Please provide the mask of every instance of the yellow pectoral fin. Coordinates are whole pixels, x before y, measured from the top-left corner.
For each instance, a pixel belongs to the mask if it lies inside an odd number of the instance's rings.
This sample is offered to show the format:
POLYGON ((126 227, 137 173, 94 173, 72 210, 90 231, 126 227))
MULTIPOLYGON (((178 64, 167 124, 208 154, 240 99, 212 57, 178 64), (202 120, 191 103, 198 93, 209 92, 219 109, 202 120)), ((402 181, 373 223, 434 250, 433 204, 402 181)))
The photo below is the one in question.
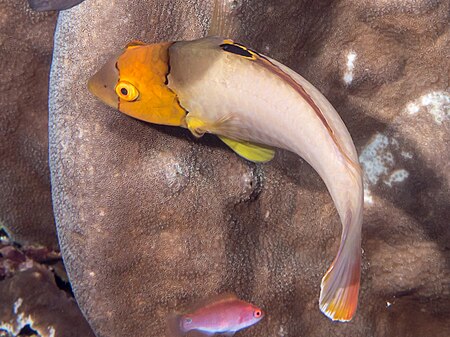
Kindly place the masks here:
POLYGON ((248 160, 257 163, 262 163, 267 162, 273 159, 275 154, 275 150, 273 148, 262 145, 249 142, 245 141, 239 141, 222 136, 218 136, 223 142, 239 155, 248 160))
POLYGON ((203 136, 204 133, 208 131, 207 129, 206 131, 207 124, 201 119, 197 117, 193 117, 190 113, 186 117, 186 122, 187 128, 191 131, 194 136, 199 137, 203 136))
MULTIPOLYGON (((275 150, 272 148, 264 145, 252 143, 247 141, 242 141, 229 138, 224 136, 218 135, 221 140, 235 152, 242 157, 250 161, 257 163, 263 163, 272 160, 275 154, 275 150)), ((224 125, 233 117, 230 115, 212 123, 203 120, 190 114, 186 115, 186 121, 188 129, 197 137, 201 137, 205 132, 218 133, 224 130, 224 125)))

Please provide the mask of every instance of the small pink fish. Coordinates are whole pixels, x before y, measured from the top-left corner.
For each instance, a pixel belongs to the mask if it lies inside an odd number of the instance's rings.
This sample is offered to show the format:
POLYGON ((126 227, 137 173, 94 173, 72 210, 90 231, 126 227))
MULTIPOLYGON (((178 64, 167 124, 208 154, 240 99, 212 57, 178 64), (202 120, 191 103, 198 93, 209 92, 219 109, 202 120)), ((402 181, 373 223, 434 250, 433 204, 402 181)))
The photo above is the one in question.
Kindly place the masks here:
POLYGON ((239 299, 233 294, 227 294, 215 297, 202 304, 204 305, 198 305, 187 313, 182 315, 171 315, 169 318, 169 328, 173 336, 184 336, 190 331, 196 331, 206 336, 211 336, 217 333, 225 334, 231 337, 235 332, 248 327, 258 322, 263 318, 264 314, 260 308, 239 299))

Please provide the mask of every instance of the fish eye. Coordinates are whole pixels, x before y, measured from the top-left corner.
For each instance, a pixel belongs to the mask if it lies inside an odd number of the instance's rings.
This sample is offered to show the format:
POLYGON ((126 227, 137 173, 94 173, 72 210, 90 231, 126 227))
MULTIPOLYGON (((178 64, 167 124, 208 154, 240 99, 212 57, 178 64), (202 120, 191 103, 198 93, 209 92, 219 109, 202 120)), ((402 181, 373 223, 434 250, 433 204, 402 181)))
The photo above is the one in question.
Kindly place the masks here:
POLYGON ((192 319, 190 318, 185 318, 185 323, 187 324, 191 324, 192 323, 192 319))
POLYGON ((134 101, 139 98, 139 92, 137 88, 132 84, 129 82, 125 81, 121 81, 116 85, 115 90, 116 94, 122 99, 129 102, 134 101))
POLYGON ((253 314, 255 318, 260 318, 262 315, 262 311, 260 310, 255 310, 253 314))

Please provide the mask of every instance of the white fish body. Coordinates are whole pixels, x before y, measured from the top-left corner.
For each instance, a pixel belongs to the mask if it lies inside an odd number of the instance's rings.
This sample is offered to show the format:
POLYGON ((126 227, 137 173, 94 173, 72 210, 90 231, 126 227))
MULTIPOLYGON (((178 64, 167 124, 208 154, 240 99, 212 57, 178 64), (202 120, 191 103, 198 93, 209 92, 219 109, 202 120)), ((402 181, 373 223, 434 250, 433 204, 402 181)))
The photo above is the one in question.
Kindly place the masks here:
POLYGON ((206 122, 203 131, 225 136, 233 139, 244 140, 290 150, 305 159, 319 174, 324 181, 338 210, 343 226, 341 244, 337 257, 322 281, 322 287, 320 303, 321 309, 330 318, 343 321, 350 320, 355 311, 359 288, 361 251, 360 247, 363 203, 363 191, 361 170, 358 163, 357 153, 348 130, 334 108, 320 92, 301 76, 278 62, 256 53, 257 61, 234 53, 225 51, 219 46, 224 44, 224 39, 212 37, 194 41, 178 42, 169 48, 171 69, 168 78, 168 85, 177 95, 181 105, 188 111, 187 120, 189 127, 189 119, 198 119, 206 122))
POLYGON ((347 129, 336 111, 322 94, 301 76, 276 61, 252 51, 241 45, 218 37, 208 37, 194 41, 161 43, 148 45, 137 41, 132 42, 117 56, 108 61, 89 81, 88 86, 91 92, 105 103, 132 117, 153 123, 186 127, 198 137, 206 132, 216 134, 238 153, 248 159, 258 162, 269 161, 273 156, 273 149, 266 146, 283 148, 296 153, 305 159, 319 174, 326 184, 338 211, 343 227, 340 246, 336 257, 322 280, 319 304, 321 311, 334 320, 349 321, 356 311, 360 280, 361 258, 361 235, 363 200, 362 176, 355 147, 347 129))

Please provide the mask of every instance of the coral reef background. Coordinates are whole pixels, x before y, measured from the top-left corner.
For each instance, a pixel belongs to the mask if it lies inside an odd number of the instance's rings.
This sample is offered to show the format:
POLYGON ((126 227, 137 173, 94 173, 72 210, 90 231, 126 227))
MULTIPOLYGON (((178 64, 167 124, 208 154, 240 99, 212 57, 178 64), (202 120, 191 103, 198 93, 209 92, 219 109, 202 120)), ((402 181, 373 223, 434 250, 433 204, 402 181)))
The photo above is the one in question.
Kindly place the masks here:
POLYGON ((0 1, 0 166, 0 222, 8 236, 1 239, 0 252, 0 335, 17 334, 27 326, 39 336, 90 336, 89 324, 97 336, 164 336, 166 315, 207 294, 230 291, 264 308, 268 315, 257 325, 239 334, 249 336, 450 336, 450 163, 449 21, 450 1, 251 1, 155 1, 123 2, 88 0, 67 11, 60 12, 53 46, 56 12, 34 13, 24 1, 0 1), (335 254, 339 241, 340 223, 332 201, 319 176, 303 160, 285 151, 278 151, 274 162, 259 166, 244 161, 211 136, 196 140, 183 130, 149 125, 132 119, 102 105, 86 91, 86 82, 96 69, 130 40, 138 38, 146 42, 200 38, 208 33, 229 37, 289 65, 323 92, 343 118, 356 144, 365 173, 365 218, 363 230, 363 273, 359 308, 354 321, 343 325, 331 322, 317 309, 320 279, 335 254), (78 306, 70 290, 60 260, 53 213, 56 219, 60 247, 78 306), (52 49, 53 62, 48 86, 52 49))

